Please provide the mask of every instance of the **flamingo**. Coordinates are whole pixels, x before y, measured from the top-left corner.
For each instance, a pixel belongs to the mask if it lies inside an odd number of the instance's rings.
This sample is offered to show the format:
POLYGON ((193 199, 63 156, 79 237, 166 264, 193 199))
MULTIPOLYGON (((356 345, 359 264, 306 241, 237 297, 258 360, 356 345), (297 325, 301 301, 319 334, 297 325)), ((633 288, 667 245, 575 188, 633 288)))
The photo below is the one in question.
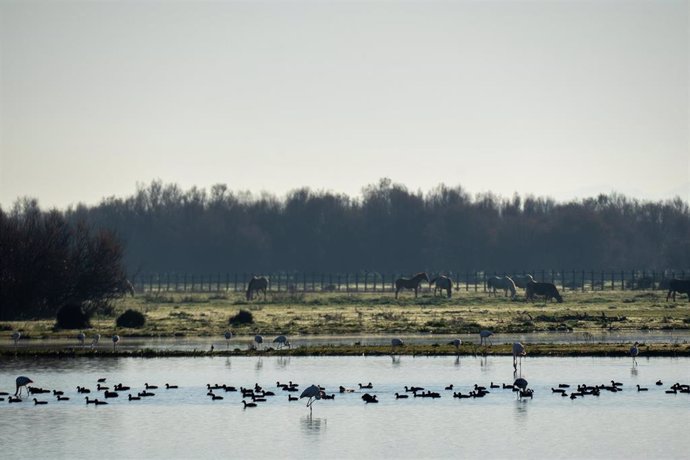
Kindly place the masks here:
POLYGON ((316 400, 321 399, 323 391, 316 385, 311 385, 302 392, 300 396, 300 399, 307 397, 308 399, 306 406, 310 408, 311 412, 313 402, 316 400))
POLYGON ((517 370, 518 358, 519 356, 520 362, 520 367, 521 365, 521 358, 526 355, 526 352, 524 346, 519 342, 514 342, 512 346, 513 364, 514 369, 517 370))
POLYGON ((119 335, 116 334, 112 336, 113 348, 114 351, 117 344, 120 340, 120 339, 119 335))
POLYGON ((483 330, 481 331, 480 332, 480 345, 483 344, 484 344, 485 340, 489 340, 489 343, 491 343, 491 340, 490 342, 489 337, 493 335, 493 332, 489 330, 483 330))
POLYGON ((638 345, 639 347, 639 342, 636 341, 632 347, 630 349, 630 355, 632 356, 633 364, 636 364, 636 358, 639 354, 639 350, 638 345))
MULTIPOLYGON (((25 389, 27 384, 34 383, 29 377, 24 376, 20 376, 16 378, 16 389, 15 396, 21 396, 21 389, 23 386, 25 389)), ((29 393, 27 388, 27 394, 29 393)))
POLYGON ((278 348, 282 348, 284 346, 288 346, 286 347, 291 348, 291 346, 286 336, 284 335, 280 335, 274 339, 273 342, 278 344, 277 346, 278 348))

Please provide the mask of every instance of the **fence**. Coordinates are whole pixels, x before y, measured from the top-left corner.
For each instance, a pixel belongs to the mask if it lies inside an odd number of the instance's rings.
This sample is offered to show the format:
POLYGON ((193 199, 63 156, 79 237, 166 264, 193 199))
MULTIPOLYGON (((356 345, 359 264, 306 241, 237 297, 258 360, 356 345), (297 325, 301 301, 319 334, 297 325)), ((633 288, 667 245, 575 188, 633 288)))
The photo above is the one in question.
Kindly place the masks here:
MULTIPOLYGON (((621 271, 607 270, 534 270, 505 272, 470 271, 442 272, 452 279, 456 291, 475 292, 486 292, 486 280, 491 276, 532 274, 536 281, 551 282, 563 291, 582 291, 643 290, 666 289, 668 280, 675 278, 684 279, 689 270, 674 271, 670 270, 658 271, 634 270, 621 271)), ((395 292, 395 280, 401 277, 411 277, 411 274, 367 272, 342 274, 306 273, 282 273, 264 274, 269 280, 269 292, 328 292, 361 293, 395 292)), ((136 276, 132 280, 137 292, 244 292, 252 275, 245 273, 190 274, 186 273, 159 273, 136 276)), ((420 286, 424 292, 429 290, 428 284, 423 282, 420 286)))

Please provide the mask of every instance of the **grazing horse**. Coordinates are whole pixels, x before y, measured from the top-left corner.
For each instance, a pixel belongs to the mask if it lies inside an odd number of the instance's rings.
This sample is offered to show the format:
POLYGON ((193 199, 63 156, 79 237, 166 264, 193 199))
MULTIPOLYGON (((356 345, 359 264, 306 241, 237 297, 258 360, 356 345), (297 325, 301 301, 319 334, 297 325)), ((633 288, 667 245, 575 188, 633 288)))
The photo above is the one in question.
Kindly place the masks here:
POLYGON ((536 282, 532 275, 531 274, 528 274, 524 275, 516 275, 512 276, 512 278, 517 288, 525 289, 528 283, 531 282, 536 282))
POLYGON ((424 272, 416 274, 412 279, 400 278, 395 281, 395 285, 396 289, 395 293, 395 297, 397 300, 399 291, 403 289, 413 289, 415 292, 415 297, 417 297, 419 285, 422 280, 429 282, 428 275, 424 272))
POLYGON ((248 287, 246 293, 246 297, 247 301, 252 300, 254 292, 263 291, 264 296, 264 300, 266 300, 266 295, 268 284, 268 278, 261 276, 255 276, 248 282, 248 287))
POLYGON ((553 283, 529 282, 526 288, 526 300, 530 300, 534 298, 534 295, 545 296, 547 303, 551 298, 555 298, 559 302, 557 303, 562 303, 563 300, 557 289, 553 283))
POLYGON ((672 294, 673 301, 675 302, 676 298, 676 291, 680 294, 688 294, 688 299, 690 302, 690 280, 673 279, 669 281, 669 289, 666 300, 667 302, 672 294))
POLYGON ((493 276, 487 280, 487 286, 490 290, 489 295, 492 289, 494 296, 496 295, 496 289, 504 289, 504 296, 507 296, 507 293, 510 289, 511 293, 511 297, 515 297, 516 293, 516 289, 515 284, 511 278, 507 276, 503 277, 493 276))
POLYGON ((434 295, 435 297, 438 290, 446 290, 448 298, 451 298, 453 280, 446 276, 440 276, 433 279, 429 282, 430 286, 434 284, 434 295))

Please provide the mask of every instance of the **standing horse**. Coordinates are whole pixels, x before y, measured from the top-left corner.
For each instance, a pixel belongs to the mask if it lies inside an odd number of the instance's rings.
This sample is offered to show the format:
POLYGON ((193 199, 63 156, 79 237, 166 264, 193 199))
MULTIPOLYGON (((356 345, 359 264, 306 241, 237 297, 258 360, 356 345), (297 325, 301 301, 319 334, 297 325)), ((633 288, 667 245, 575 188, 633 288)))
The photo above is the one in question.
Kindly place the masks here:
POLYGON ((429 282, 430 286, 434 284, 434 295, 435 297, 438 290, 447 290, 447 298, 451 298, 452 287, 453 281, 448 277, 443 275, 433 279, 429 282))
POLYGON ((512 276, 512 278, 517 288, 525 289, 528 283, 531 282, 536 282, 531 274, 527 274, 525 275, 516 275, 512 276))
POLYGON ((424 272, 416 274, 412 279, 400 278, 395 281, 395 285, 396 289, 395 293, 395 297, 397 300, 399 291, 403 289, 414 289, 416 298, 418 294, 418 287, 422 280, 429 282, 428 275, 424 272))
POLYGON ((511 278, 507 276, 503 277, 493 276, 487 280, 487 286, 490 290, 489 294, 493 293, 496 297, 496 289, 504 289, 504 296, 506 296, 509 289, 511 292, 511 297, 515 297, 516 293, 516 288, 515 284, 511 278))
POLYGON ((252 300, 254 292, 263 291, 264 296, 264 300, 266 300, 266 295, 268 284, 268 278, 261 276, 255 276, 248 282, 248 287, 246 293, 246 298, 248 301, 252 300))

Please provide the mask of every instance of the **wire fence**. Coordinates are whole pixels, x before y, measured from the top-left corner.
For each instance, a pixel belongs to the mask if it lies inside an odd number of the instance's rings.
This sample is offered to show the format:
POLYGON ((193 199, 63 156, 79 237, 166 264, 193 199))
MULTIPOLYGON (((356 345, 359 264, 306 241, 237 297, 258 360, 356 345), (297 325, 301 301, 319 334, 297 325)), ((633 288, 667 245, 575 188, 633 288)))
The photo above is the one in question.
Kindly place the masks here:
MULTIPOLYGON (((493 276, 511 276, 531 274, 536 281, 553 283, 563 291, 663 290, 668 288, 668 280, 676 278, 684 280, 690 269, 657 271, 656 270, 530 270, 508 272, 468 271, 444 272, 437 274, 429 274, 430 280, 441 274, 450 277, 456 291, 475 292, 487 292, 487 279, 493 276)), ((263 273, 269 280, 268 292, 304 293, 309 292, 363 293, 395 292, 395 280, 402 277, 410 278, 414 275, 410 273, 391 273, 387 274, 375 272, 345 273, 263 273)), ((173 273, 154 273, 135 276, 132 281, 137 292, 192 292, 196 293, 209 292, 221 293, 228 292, 245 292, 253 275, 246 273, 197 274, 172 272, 173 273)), ((431 289, 428 283, 423 282, 419 285, 423 292, 427 292, 431 289)))

